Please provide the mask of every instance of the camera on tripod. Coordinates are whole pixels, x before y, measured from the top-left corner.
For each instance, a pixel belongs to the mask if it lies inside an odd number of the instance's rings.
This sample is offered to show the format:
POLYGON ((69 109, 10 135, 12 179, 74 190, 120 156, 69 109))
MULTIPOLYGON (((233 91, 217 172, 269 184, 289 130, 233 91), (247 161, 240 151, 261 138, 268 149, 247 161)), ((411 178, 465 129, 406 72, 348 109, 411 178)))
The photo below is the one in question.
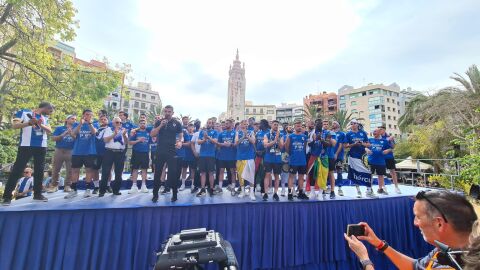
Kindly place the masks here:
POLYGON ((196 270, 202 269, 201 264, 217 263, 221 270, 238 270, 238 263, 231 245, 228 241, 224 240, 220 234, 212 230, 207 231, 206 228, 197 228, 199 229, 183 230, 179 233, 172 235, 166 240, 162 246, 162 252, 157 253, 157 261, 155 265, 155 270, 171 270, 175 269, 196 270))

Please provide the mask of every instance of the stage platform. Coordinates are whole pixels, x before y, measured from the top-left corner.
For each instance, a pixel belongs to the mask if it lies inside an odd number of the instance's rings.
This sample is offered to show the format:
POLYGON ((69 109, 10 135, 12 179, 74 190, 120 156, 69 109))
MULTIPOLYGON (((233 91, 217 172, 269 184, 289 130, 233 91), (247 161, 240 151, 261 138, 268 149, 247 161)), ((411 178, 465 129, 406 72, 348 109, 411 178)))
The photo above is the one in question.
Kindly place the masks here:
MULTIPOLYGON (((187 190, 180 193, 178 202, 171 203, 169 194, 161 196, 158 203, 151 203, 152 194, 140 193, 130 195, 124 190, 120 196, 107 195, 102 198, 95 197, 83 198, 83 190, 76 199, 66 200, 62 191, 47 195, 49 203, 35 202, 30 198, 13 201, 10 207, 0 207, 0 269, 152 269, 156 259, 155 253, 160 251, 162 242, 171 234, 184 229, 204 227, 218 231, 227 240, 231 242, 242 269, 359 269, 356 259, 346 246, 343 236, 347 224, 367 221, 380 237, 388 241, 390 245, 414 258, 425 254, 432 248, 423 239, 418 229, 413 226, 413 197, 421 188, 401 186, 403 195, 394 195, 393 187, 389 187, 390 195, 372 199, 356 199, 355 187, 343 187, 345 196, 331 199, 288 202, 285 196, 279 202, 269 201, 263 202, 257 192, 257 201, 252 202, 248 196, 242 199, 232 197, 228 191, 216 196, 197 198, 187 190)), ((376 269, 396 269, 384 256, 369 248, 372 260, 376 263, 376 269)))

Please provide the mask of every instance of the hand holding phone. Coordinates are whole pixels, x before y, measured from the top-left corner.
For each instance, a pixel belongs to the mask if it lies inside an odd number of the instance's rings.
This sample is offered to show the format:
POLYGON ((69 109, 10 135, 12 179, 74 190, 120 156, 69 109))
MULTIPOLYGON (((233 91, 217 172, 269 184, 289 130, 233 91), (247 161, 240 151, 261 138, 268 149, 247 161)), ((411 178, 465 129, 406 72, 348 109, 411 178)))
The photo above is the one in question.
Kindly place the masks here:
POLYGON ((365 228, 363 225, 355 224, 348 224, 347 227, 347 235, 349 236, 353 235, 357 237, 358 236, 365 236, 365 228))

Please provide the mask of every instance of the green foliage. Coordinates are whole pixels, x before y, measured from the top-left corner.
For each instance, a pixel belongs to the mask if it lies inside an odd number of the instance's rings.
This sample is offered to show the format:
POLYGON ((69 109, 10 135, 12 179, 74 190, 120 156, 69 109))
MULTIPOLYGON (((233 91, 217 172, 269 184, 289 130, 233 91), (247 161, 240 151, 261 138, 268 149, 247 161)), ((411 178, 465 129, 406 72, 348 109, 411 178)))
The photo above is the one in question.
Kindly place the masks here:
POLYGON ((2 164, 3 165, 11 163, 15 160, 18 144, 16 139, 15 138, 13 130, 1 130, 0 133, 0 168, 2 164))
POLYGON ((346 131, 349 124, 352 119, 352 113, 347 110, 339 110, 333 115, 332 116, 332 120, 334 120, 338 122, 342 131, 346 131))
POLYGON ((460 172, 460 179, 468 184, 480 184, 480 141, 479 137, 475 134, 471 134, 468 141, 463 145, 468 149, 470 153, 460 158, 461 171, 460 172))
POLYGON ((405 159, 410 156, 412 156, 413 150, 411 144, 405 139, 401 139, 396 142, 395 149, 395 158, 398 159, 405 159))

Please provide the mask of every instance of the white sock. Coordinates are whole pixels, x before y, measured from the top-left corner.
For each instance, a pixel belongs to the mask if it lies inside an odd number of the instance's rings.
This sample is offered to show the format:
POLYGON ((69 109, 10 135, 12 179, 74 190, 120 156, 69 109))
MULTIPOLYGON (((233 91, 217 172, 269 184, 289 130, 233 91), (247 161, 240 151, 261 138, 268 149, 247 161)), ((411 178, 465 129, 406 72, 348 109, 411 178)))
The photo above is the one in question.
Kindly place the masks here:
POLYGON ((97 188, 99 187, 99 180, 94 180, 93 183, 94 183, 94 187, 97 188))
POLYGON ((219 180, 219 187, 222 188, 223 188, 223 180, 219 180))

